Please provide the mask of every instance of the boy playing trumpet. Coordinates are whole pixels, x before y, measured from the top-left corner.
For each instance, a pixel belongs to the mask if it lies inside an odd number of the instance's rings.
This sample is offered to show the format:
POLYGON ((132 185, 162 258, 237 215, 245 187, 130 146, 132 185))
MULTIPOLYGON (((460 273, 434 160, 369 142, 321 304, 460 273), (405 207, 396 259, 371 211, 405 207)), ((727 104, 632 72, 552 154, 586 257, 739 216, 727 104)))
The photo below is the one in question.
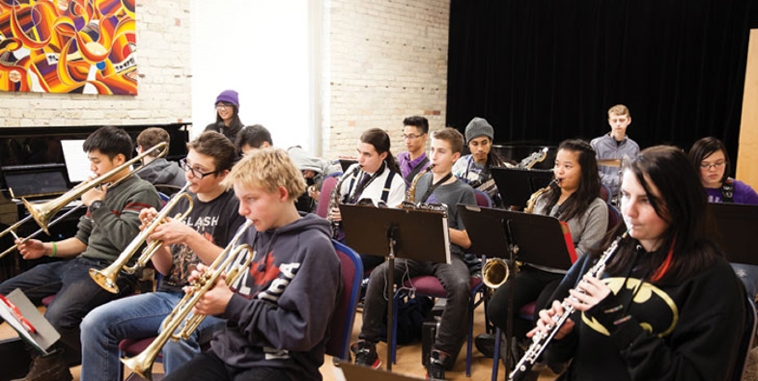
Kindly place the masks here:
MULTIPOLYGON (((119 341, 128 338, 138 339, 157 335, 163 320, 174 308, 183 295, 182 287, 186 285, 188 276, 198 263, 210 263, 220 254, 244 219, 235 213, 239 204, 232 191, 221 183, 227 176, 237 156, 231 142, 220 133, 209 131, 188 144, 188 156, 182 161, 193 202, 192 210, 182 222, 169 218, 154 230, 149 239, 162 242, 162 246, 152 257, 152 264, 163 276, 156 292, 142 294, 120 299, 99 307, 88 314, 82 322, 82 357, 81 380, 116 381, 119 377, 119 341)), ((200 352, 200 343, 209 341, 212 334, 223 323, 218 319, 206 319, 188 340, 169 341, 163 349, 164 372, 168 373, 200 352)), ((154 208, 141 210, 140 217, 143 229, 150 224, 157 213, 154 208)), ((190 204, 185 200, 181 200, 170 214, 184 213, 190 204)))
MULTIPOLYGON (((182 380, 321 380, 319 367, 323 364, 328 325, 341 289, 340 263, 331 241, 329 223, 313 214, 300 215, 295 207, 294 200, 306 190, 302 175, 282 149, 267 148, 254 151, 239 162, 224 182, 233 186, 240 203, 239 213, 252 222, 254 227, 243 234, 241 241, 253 247, 253 261, 248 272, 230 289, 222 276, 211 290, 206 293, 195 306, 195 314, 215 315, 227 319, 225 329, 213 338, 210 351, 201 353, 180 368, 168 375, 165 381, 182 380)), ((200 265, 193 275, 197 276, 207 267, 200 265)))

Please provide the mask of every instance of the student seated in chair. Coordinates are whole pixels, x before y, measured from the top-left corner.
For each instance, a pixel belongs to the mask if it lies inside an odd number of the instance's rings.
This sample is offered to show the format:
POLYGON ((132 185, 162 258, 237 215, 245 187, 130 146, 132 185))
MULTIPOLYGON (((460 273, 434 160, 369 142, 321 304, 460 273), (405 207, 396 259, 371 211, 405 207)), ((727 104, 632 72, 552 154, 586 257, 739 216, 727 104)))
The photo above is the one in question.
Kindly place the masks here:
MULTIPOLYGON (((186 184, 184 172, 176 162, 169 161, 162 157, 158 157, 160 151, 153 151, 153 153, 145 157, 142 161, 145 166, 139 173, 139 177, 155 185, 169 185, 180 188, 186 184)), ((156 127, 152 127, 144 130, 137 136, 137 153, 140 154, 160 143, 170 144, 170 136, 166 130, 156 127)))
MULTIPOLYGON (((116 280, 120 293, 114 294, 102 288, 88 275, 91 268, 102 270, 117 258, 139 232, 139 212, 146 207, 160 208, 160 199, 153 185, 129 173, 131 169, 126 166, 107 180, 112 186, 94 187, 81 195, 81 201, 87 208, 87 212, 80 219, 75 237, 46 243, 32 238, 23 244, 17 241, 19 252, 27 261, 45 256, 72 259, 39 265, 0 284, 0 294, 5 295, 19 287, 32 301, 38 302, 45 297, 56 293, 55 298, 45 311, 45 317, 61 335, 60 340, 49 350, 50 354, 37 356, 24 380, 72 380, 64 355, 77 361, 81 352, 80 335, 80 324, 85 315, 97 306, 131 293, 134 277, 121 273, 116 280)), ((118 168, 130 160, 134 151, 132 140, 123 129, 107 126, 98 129, 85 140, 83 147, 90 162, 90 170, 98 177, 118 168)))
POLYGON ((606 237, 598 249, 579 259, 564 278, 549 304, 540 312, 537 327, 528 334, 529 338, 554 324, 554 318, 564 313, 563 302, 575 309, 574 316, 558 329, 544 356, 549 366, 570 362, 565 380, 695 380, 724 381, 738 379, 742 369, 736 366, 746 354, 739 351, 745 336, 753 334, 753 326, 747 329, 749 303, 745 291, 719 249, 712 240, 713 234, 706 198, 695 170, 682 151, 677 147, 657 146, 646 149, 623 169, 621 208, 629 236, 622 239, 600 275, 585 274, 614 239, 624 232, 623 226, 606 237))
MULTIPOLYGON (((170 218, 155 229, 149 238, 150 241, 161 241, 162 245, 152 258, 153 265, 163 276, 156 292, 145 293, 120 299, 96 308, 87 315, 82 323, 82 356, 81 381, 117 381, 120 373, 119 342, 126 338, 137 339, 158 335, 162 322, 184 295, 182 288, 188 284, 187 278, 198 263, 210 264, 221 252, 244 220, 237 212, 239 204, 232 191, 221 184, 230 171, 237 156, 231 142, 219 132, 209 131, 187 144, 188 154, 184 162, 186 181, 191 184, 187 191, 192 196, 193 208, 183 222, 170 218)), ((163 363, 165 372, 169 373, 200 352, 200 344, 209 341, 214 331, 220 329, 223 322, 219 319, 210 317, 205 319, 201 325, 188 340, 167 342, 163 349, 163 363)), ((152 223, 157 211, 151 208, 142 210, 140 217, 143 229, 152 223)), ((189 205, 186 200, 181 200, 170 212, 170 217, 186 212, 189 205)))
MULTIPOLYGON (((329 222, 313 214, 302 215, 295 209, 294 200, 306 190, 303 177, 283 150, 268 148, 257 150, 244 158, 234 167, 224 183, 233 187, 240 204, 239 212, 254 224, 244 232, 239 241, 252 246, 254 256, 249 270, 231 289, 221 276, 213 288, 204 295, 194 309, 195 314, 213 315, 226 319, 226 327, 214 336, 210 351, 201 353, 166 377, 163 381, 225 380, 321 380, 319 369, 323 363, 329 323, 340 294, 341 280, 340 262, 330 239, 329 222)), ((208 268, 200 264, 193 276, 197 276, 208 268)))
MULTIPOLYGON (((442 316, 437 339, 433 347, 427 369, 427 376, 431 379, 445 379, 445 371, 452 367, 466 333, 468 315, 467 311, 470 292, 470 274, 467 266, 462 259, 463 250, 471 246, 471 242, 456 209, 457 204, 476 205, 473 189, 451 174, 453 163, 459 158, 463 143, 463 136, 453 128, 444 128, 433 133, 431 144, 431 160, 434 167, 431 173, 424 174, 418 181, 415 196, 416 201, 423 203, 440 203, 447 207, 447 212, 452 260, 450 264, 442 263, 422 262, 402 258, 394 260, 394 279, 404 279, 422 275, 432 275, 439 278, 447 293, 446 305, 442 316)), ((357 364, 377 367, 381 364, 376 352, 376 344, 379 340, 387 305, 385 294, 389 262, 385 262, 374 270, 371 274, 364 304, 363 325, 359 336, 360 340, 351 346, 357 364)))
MULTIPOLYGON (((355 204, 360 200, 367 199, 372 201, 374 205, 378 205, 380 201, 391 207, 399 206, 404 198, 406 187, 405 182, 400 174, 395 158, 390 150, 390 138, 386 132, 376 127, 363 132, 358 143, 357 150, 359 155, 358 163, 351 165, 345 172, 337 183, 339 203, 350 204, 355 204)), ((328 218, 333 224, 333 238, 344 243, 344 233, 341 229, 341 215, 337 203, 332 203, 328 218)), ((364 271, 371 270, 382 262, 383 258, 370 255, 361 255, 364 271)))

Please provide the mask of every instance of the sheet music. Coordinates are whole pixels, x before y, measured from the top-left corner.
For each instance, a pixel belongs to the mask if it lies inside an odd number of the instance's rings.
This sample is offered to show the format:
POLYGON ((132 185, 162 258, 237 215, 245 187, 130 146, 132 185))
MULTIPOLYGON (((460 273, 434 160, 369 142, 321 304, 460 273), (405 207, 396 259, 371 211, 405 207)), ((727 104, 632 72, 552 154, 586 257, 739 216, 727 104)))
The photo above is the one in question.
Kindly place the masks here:
MULTIPOLYGON (((11 311, 4 303, 0 302, 0 317, 5 321, 27 342, 36 344, 36 342, 27 330, 23 326, 11 311)), ((35 345, 38 349, 40 347, 35 345)))
POLYGON ((86 180, 90 174, 90 164, 87 155, 83 150, 83 144, 85 140, 81 139, 76 139, 74 140, 62 140, 61 143, 63 154, 68 176, 70 182, 80 182, 86 180))
POLYGON ((0 303, 0 315, 6 321, 18 332, 19 336, 42 353, 45 354, 47 349, 55 343, 60 337, 60 335, 29 300, 20 289, 15 289, 5 297, 18 307, 23 317, 27 319, 32 326, 36 329, 36 333, 29 333, 21 324, 10 309, 4 303, 0 303))

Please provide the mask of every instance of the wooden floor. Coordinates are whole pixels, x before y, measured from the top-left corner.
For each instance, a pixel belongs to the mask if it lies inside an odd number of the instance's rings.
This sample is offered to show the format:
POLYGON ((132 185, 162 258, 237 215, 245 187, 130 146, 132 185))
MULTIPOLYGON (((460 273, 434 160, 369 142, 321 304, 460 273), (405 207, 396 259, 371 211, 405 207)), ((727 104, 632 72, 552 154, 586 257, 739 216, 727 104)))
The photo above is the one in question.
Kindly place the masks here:
MULTIPOLYGON (((425 375, 425 369, 421 362, 421 343, 398 347, 398 362, 393 367, 393 372, 424 379, 425 375)), ((490 380, 493 360, 485 357, 474 348, 473 355, 471 380, 490 380)), ((445 373, 448 380, 470 380, 465 375, 465 345, 464 345, 453 370, 445 373)), ((341 372, 333 365, 331 357, 327 356, 324 364, 320 369, 325 381, 342 381, 341 372)), ((475 335, 484 331, 484 311, 482 305, 475 312, 475 335)), ((5 323, 1 323, 0 328, 0 339, 17 336, 14 331, 5 323)), ((353 330, 353 336, 356 341, 360 329, 362 317, 359 311, 356 315, 356 320, 353 330)), ((382 367, 385 368, 386 352, 386 346, 383 342, 377 348, 383 363, 382 367)), ((540 381, 554 380, 556 377, 548 372, 540 376, 540 381)), ((71 368, 75 381, 79 381, 79 366, 71 368)), ((498 380, 505 380, 503 368, 501 363, 498 380)), ((162 372, 161 364, 155 364, 154 373, 162 372)), ((129 378, 131 372, 126 371, 125 377, 129 378)), ((161 378, 156 374, 155 381, 161 378)))

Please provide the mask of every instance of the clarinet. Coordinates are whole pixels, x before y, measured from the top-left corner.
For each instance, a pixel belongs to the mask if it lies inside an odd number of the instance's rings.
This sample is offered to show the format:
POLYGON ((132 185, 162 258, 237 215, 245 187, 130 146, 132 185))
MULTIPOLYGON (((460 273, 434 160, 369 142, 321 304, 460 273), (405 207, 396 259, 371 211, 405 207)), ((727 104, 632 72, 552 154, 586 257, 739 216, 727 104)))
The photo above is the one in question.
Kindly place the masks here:
MULTIPOLYGON (((546 326, 547 332, 538 332, 532 337, 533 342, 508 377, 508 381, 517 380, 521 380, 532 367, 561 327, 563 326, 575 309, 567 301, 563 301, 561 305, 564 311, 562 315, 553 317, 554 324, 546 326)), ((606 250, 602 254, 598 260, 585 274, 595 277, 601 276, 608 261, 616 251, 621 240, 627 237, 628 231, 622 235, 616 238, 606 250)), ((573 300, 577 299, 569 297, 573 300)))
MULTIPOLYGON (((352 171, 342 176, 336 184, 331 193, 330 202, 327 211, 328 214, 333 208, 338 208, 341 203, 342 196, 340 192, 341 187, 344 181, 349 178, 354 176, 361 168, 361 165, 356 165, 352 171)), ((341 221, 336 221, 329 219, 333 239, 337 239, 341 226, 341 221)))

